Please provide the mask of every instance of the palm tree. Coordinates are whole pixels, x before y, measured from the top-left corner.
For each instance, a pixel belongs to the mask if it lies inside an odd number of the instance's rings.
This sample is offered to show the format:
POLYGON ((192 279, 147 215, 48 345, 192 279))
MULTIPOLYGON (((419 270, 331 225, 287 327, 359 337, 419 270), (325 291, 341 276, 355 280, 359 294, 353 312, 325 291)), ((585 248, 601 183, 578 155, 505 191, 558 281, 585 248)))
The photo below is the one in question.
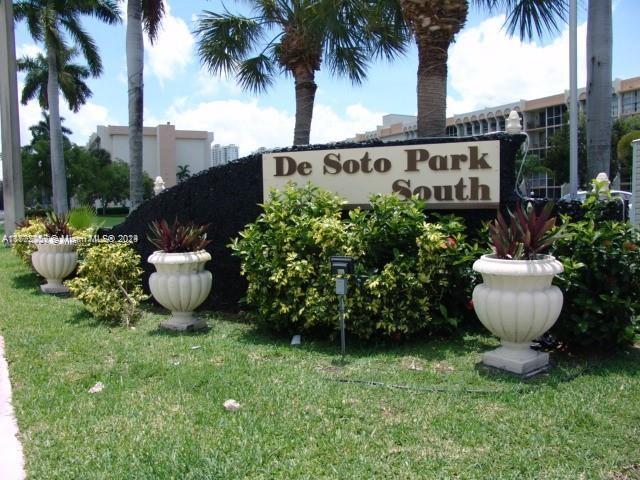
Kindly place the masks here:
MULTIPOLYGON (((76 51, 72 50, 68 52, 60 52, 59 79, 60 89, 64 98, 73 112, 78 112, 80 108, 92 96, 92 92, 85 81, 92 74, 86 66, 70 63, 71 58, 76 55, 76 51)), ((49 110, 48 93, 48 62, 43 54, 38 54, 35 58, 29 57, 24 57, 18 60, 17 65, 19 71, 27 72, 20 102, 25 105, 33 99, 37 98, 40 106, 43 110, 49 110)))
POLYGON ((130 209, 134 210, 142 203, 144 194, 142 169, 143 149, 143 77, 144 57, 143 28, 152 43, 157 39, 160 23, 165 13, 164 0, 128 0, 127 7, 126 51, 128 79, 129 125, 130 209))
MULTIPOLYGON (((32 137, 32 141, 43 140, 50 141, 50 116, 44 109, 41 113, 43 118, 36 124, 29 127, 32 137)), ((60 116, 61 130, 63 137, 63 143, 70 145, 68 137, 73 132, 70 129, 63 125, 65 118, 60 116)))
POLYGON ((590 0, 588 4, 587 43, 587 86, 586 90, 587 142, 587 178, 591 179, 601 172, 610 173, 612 121, 611 114, 612 68, 612 0, 590 0))
POLYGON ((188 179, 191 175, 190 170, 190 166, 188 165, 179 165, 178 164, 176 178, 177 176, 178 183, 180 183, 188 179))
POLYGON ((258 93, 265 91, 273 82, 278 72, 293 75, 295 85, 296 107, 294 138, 294 145, 308 145, 316 90, 315 75, 323 62, 332 74, 347 76, 356 85, 365 79, 369 60, 376 57, 393 58, 404 51, 407 37, 397 1, 321 0, 252 0, 255 15, 251 18, 232 14, 226 11, 222 14, 206 11, 199 17, 195 31, 201 62, 214 74, 234 74, 242 88, 258 93))
POLYGON ((54 202, 54 210, 58 213, 68 212, 65 165, 63 159, 63 148, 59 109, 60 73, 63 69, 63 58, 70 50, 65 32, 86 58, 89 71, 92 76, 98 76, 102 71, 102 64, 95 42, 83 28, 80 21, 80 15, 88 15, 112 25, 120 21, 120 14, 116 0, 68 0, 64 1, 38 0, 19 0, 14 4, 15 20, 25 20, 29 31, 34 40, 43 44, 48 66, 47 102, 49 109, 51 128, 52 185, 54 202))
POLYGON ((500 9, 508 12, 506 24, 508 32, 512 35, 517 31, 521 39, 532 38, 534 33, 541 35, 545 30, 558 31, 558 19, 563 19, 566 12, 566 0, 398 0, 405 19, 415 39, 418 51, 417 92, 417 133, 419 137, 440 136, 445 134, 446 114, 447 68, 448 50, 458 32, 464 27, 470 3, 491 12, 500 9))

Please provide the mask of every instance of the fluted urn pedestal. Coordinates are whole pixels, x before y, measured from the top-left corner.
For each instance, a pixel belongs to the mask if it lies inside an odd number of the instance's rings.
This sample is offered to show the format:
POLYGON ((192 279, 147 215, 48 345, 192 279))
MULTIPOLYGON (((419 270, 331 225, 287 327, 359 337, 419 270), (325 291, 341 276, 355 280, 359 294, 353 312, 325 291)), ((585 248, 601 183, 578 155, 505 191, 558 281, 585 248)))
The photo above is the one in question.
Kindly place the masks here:
POLYGON ((206 262, 212 259, 210 254, 204 250, 196 252, 178 253, 166 253, 162 251, 156 251, 147 259, 158 270, 150 276, 149 283, 150 290, 154 298, 164 307, 171 311, 171 318, 161 323, 161 327, 171 330, 182 331, 200 330, 207 327, 205 320, 194 316, 193 312, 207 297, 211 289, 212 281, 212 273, 204 269, 206 262))
POLYGON ((73 272, 77 264, 78 259, 74 239, 70 238, 47 238, 45 237, 35 242, 37 249, 31 256, 33 266, 36 271, 47 280, 47 284, 41 285, 41 289, 44 293, 51 294, 65 294, 69 292, 68 287, 64 286, 62 282, 65 278, 73 272))
POLYGON ((492 255, 485 255, 474 263, 473 269, 482 275, 483 283, 475 287, 473 294, 473 301, 475 312, 484 326, 501 340, 501 347, 483 355, 483 364, 519 374, 527 374, 542 369, 549 364, 549 353, 535 351, 530 348, 532 340, 542 335, 554 325, 560 313, 563 302, 563 295, 558 287, 551 285, 553 277, 563 271, 563 265, 552 256, 542 255, 537 260, 509 260, 499 259, 492 255))

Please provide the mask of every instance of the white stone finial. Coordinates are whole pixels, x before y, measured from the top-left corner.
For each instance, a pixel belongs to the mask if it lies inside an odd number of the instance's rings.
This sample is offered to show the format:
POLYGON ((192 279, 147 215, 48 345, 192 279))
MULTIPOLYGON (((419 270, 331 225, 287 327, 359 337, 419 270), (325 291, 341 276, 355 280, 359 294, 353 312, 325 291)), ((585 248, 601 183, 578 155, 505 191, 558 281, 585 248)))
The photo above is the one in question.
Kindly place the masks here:
POLYGON ((607 195, 607 193, 610 189, 610 181, 607 174, 604 172, 602 172, 597 175, 595 179, 592 183, 593 187, 592 191, 595 193, 599 193, 601 197, 607 195))
POLYGON ((154 195, 157 195, 162 192, 165 188, 165 184, 161 176, 157 176, 154 182, 154 188, 153 186, 154 195))
POLYGON ((511 111, 506 122, 506 127, 505 129, 507 133, 512 134, 518 134, 522 132, 519 114, 515 110, 511 110, 511 111))

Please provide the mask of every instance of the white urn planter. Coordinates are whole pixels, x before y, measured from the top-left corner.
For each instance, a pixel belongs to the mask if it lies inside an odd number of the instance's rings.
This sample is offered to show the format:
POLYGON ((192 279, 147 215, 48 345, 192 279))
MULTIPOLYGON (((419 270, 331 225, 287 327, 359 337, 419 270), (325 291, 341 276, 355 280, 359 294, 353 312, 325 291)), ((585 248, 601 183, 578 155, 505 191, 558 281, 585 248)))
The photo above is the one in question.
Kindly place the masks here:
POLYGON ((473 264, 473 269, 482 275, 483 283, 475 287, 473 294, 473 303, 476 314, 484 326, 501 340, 500 347, 483 355, 483 364, 519 374, 529 374, 544 368, 549 364, 549 353, 535 351, 530 348, 532 340, 543 334, 553 326, 561 312, 563 297, 561 290, 551 284, 553 277, 563 271, 563 265, 550 255, 541 255, 535 260, 518 260, 500 259, 492 254, 483 256, 473 264))
POLYGON ((148 258, 148 262, 154 265, 157 270, 150 276, 149 283, 150 291, 155 299, 164 307, 171 311, 171 318, 161 323, 161 327, 172 330, 182 331, 203 329, 207 327, 205 320, 195 317, 193 312, 207 297, 211 289, 212 281, 212 273, 204 269, 205 263, 212 259, 210 254, 204 250, 196 252, 174 253, 167 253, 163 251, 156 251, 148 258))
POLYGON ((62 284, 63 279, 73 272, 77 264, 78 260, 74 238, 64 238, 64 239, 44 237, 35 241, 37 249, 31 256, 33 266, 37 272, 47 280, 47 283, 41 286, 41 290, 45 293, 50 294, 61 294, 68 293, 70 289, 62 284))

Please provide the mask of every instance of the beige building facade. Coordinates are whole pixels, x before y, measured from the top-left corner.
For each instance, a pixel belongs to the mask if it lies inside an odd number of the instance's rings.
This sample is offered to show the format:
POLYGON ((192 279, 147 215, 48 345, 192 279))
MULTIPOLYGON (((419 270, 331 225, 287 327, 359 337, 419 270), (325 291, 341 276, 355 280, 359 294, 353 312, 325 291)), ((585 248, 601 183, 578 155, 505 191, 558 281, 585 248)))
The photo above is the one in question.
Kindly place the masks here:
MULTIPOLYGON (((191 174, 197 173, 210 167, 212 155, 213 132, 189 130, 177 130, 173 124, 167 124, 143 128, 143 170, 153 178, 161 176, 168 188, 177 184, 177 170, 179 166, 188 166, 191 174)), ((96 134, 92 135, 90 142, 96 142, 99 138, 99 146, 110 153, 113 159, 119 159, 129 163, 129 128, 124 126, 110 126, 98 126, 96 134)))
MULTIPOLYGON (((470 136, 505 130, 505 121, 512 110, 517 111, 521 118, 524 130, 530 137, 529 151, 543 158, 549 146, 550 137, 563 125, 569 99, 569 91, 555 95, 531 100, 522 99, 515 102, 452 116, 446 119, 446 135, 456 137, 470 136)), ((417 138, 417 122, 415 116, 391 114, 383 117, 382 125, 371 131, 355 135, 355 141, 362 141, 377 139, 388 141, 417 138)), ((617 79, 613 81, 612 102, 612 118, 619 118, 640 113, 640 76, 627 79, 617 79)), ((585 92, 583 88, 579 92, 580 110, 585 111, 585 92)))

